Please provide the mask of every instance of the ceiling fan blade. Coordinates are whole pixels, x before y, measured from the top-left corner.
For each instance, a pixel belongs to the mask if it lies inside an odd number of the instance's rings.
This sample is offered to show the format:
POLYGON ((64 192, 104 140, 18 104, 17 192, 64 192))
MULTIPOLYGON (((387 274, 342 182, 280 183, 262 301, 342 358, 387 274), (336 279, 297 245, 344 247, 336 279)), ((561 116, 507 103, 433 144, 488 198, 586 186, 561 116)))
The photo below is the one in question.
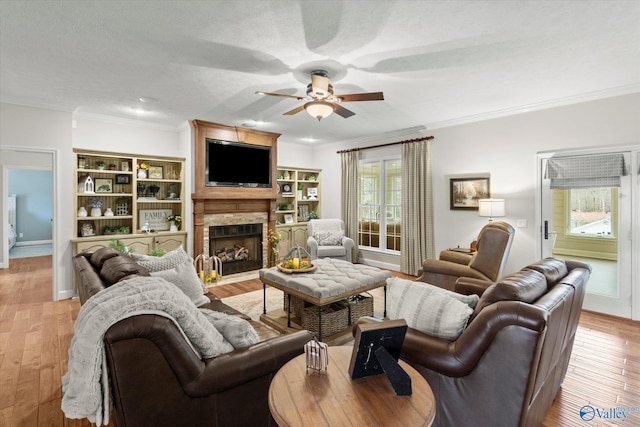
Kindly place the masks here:
POLYGON ((322 96, 320 97, 325 97, 328 95, 329 87, 329 80, 327 77, 315 74, 311 75, 312 84, 311 82, 313 93, 322 96))
POLYGON ((342 102, 365 101, 371 101, 384 100, 383 92, 373 92, 371 93, 350 94, 342 95, 335 95, 335 97, 340 99, 342 102))
POLYGON ((344 118, 348 118, 354 115, 355 115, 355 113, 347 109, 336 103, 334 103, 335 108, 334 112, 344 118))
POLYGON ((293 115, 298 113, 304 110, 305 105, 302 105, 294 109, 287 112, 283 113, 283 115, 293 115))
POLYGON ((276 93, 272 93, 261 91, 257 91, 254 93, 258 94, 272 96, 284 97, 291 98, 299 100, 303 100, 305 98, 299 96, 284 94, 276 93))

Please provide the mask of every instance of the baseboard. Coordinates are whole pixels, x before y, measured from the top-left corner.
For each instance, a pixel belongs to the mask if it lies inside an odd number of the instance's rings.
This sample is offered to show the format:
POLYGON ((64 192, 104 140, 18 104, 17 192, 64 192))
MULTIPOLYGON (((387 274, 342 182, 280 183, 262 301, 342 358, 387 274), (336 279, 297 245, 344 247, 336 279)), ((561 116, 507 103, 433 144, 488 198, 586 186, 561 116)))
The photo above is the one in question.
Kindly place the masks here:
POLYGON ((41 240, 37 241, 28 241, 16 242, 15 246, 30 246, 41 245, 52 244, 52 240, 41 240))
POLYGON ((358 263, 372 266, 383 269, 400 272, 400 267, 396 264, 389 263, 378 261, 363 258, 359 258, 358 263))
POLYGON ((66 290, 62 291, 59 291, 58 294, 58 300, 69 299, 74 298, 75 294, 73 290, 66 290))

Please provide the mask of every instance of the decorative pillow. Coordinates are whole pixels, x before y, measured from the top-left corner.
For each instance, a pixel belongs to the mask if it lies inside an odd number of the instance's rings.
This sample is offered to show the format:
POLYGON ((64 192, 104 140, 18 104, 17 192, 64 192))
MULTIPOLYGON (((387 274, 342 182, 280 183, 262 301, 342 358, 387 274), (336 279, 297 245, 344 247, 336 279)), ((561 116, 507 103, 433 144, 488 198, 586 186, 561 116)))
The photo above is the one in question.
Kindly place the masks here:
POLYGON ((320 246, 334 246, 342 244, 342 239, 344 236, 344 231, 323 231, 321 232, 314 232, 313 236, 320 246))
POLYGON ((132 258, 139 264, 143 266, 149 270, 149 272, 156 272, 173 269, 187 261, 192 261, 190 256, 185 252, 181 245, 176 249, 168 252, 164 255, 160 257, 146 255, 132 254, 132 258))
POLYGON ((161 277, 175 285, 197 306, 201 306, 210 302, 209 298, 203 294, 202 282, 201 282, 191 261, 187 260, 175 268, 159 271, 151 272, 151 276, 156 277, 161 277))
POLYGON ((133 261, 131 258, 124 256, 117 256, 105 260, 100 271, 100 277, 105 282, 105 286, 108 287, 127 277, 132 275, 149 276, 147 269, 133 261))
POLYGON ((253 326, 246 320, 236 316, 214 311, 206 308, 199 309, 214 327, 218 330, 229 343, 236 349, 249 346, 255 343, 259 342, 259 338, 253 326))
POLYGON ((478 302, 478 295, 468 296, 459 294, 460 298, 455 298, 450 295, 455 293, 421 282, 412 281, 396 278, 387 279, 387 300, 388 314, 391 319, 405 319, 408 326, 426 334, 449 340, 456 340, 464 330, 473 311, 467 303, 460 301, 463 299, 468 301, 475 300, 474 305, 478 302))
POLYGON ((392 277, 387 280, 388 290, 396 284, 403 286, 415 286, 423 288, 425 292, 431 293, 432 292, 437 292, 455 299, 473 308, 475 307, 479 300, 479 296, 474 294, 468 295, 458 293, 451 291, 420 281, 413 281, 396 277, 392 277))

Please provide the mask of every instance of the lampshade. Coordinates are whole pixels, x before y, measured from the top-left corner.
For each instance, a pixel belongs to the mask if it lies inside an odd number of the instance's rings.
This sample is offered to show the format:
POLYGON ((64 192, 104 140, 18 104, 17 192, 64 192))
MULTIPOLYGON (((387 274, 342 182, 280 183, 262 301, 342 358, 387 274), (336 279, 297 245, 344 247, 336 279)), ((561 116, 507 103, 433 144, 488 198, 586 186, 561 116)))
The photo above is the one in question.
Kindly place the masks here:
POLYGON ((479 211, 478 215, 482 217, 489 217, 489 221, 492 221, 494 217, 503 217, 506 215, 505 208, 505 203, 504 199, 478 199, 479 211))
POLYGON ((318 119, 318 121, 329 116, 334 112, 335 106, 331 103, 320 100, 308 102, 304 106, 305 110, 313 117, 318 119))

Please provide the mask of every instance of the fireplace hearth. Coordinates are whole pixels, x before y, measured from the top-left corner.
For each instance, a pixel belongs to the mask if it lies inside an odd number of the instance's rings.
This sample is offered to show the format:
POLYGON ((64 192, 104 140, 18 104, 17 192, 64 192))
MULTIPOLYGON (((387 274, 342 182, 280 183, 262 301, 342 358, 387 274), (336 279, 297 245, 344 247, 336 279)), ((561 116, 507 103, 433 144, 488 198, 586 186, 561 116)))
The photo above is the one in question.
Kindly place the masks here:
POLYGON ((263 267, 262 250, 262 238, 263 224, 259 223, 253 224, 242 224, 211 226, 209 228, 209 256, 216 255, 222 262, 222 274, 225 275, 238 273, 255 270, 259 269, 263 267))

